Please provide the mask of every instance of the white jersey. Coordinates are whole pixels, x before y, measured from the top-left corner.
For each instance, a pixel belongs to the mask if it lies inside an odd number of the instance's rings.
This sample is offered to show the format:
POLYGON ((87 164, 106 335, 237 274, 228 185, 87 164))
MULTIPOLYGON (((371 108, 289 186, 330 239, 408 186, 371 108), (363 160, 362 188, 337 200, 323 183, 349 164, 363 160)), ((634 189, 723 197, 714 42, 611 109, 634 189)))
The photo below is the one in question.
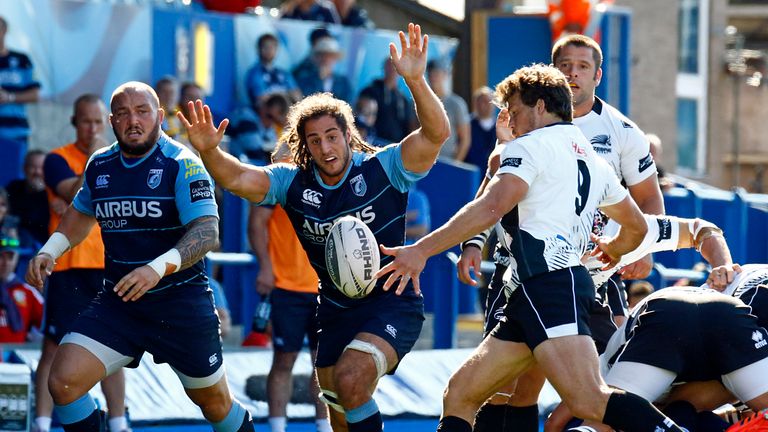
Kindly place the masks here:
POLYGON ((650 144, 644 133, 630 120, 619 111, 596 97, 592 109, 588 114, 574 119, 573 122, 586 136, 596 153, 608 162, 614 170, 617 176, 629 186, 637 184, 657 173, 656 167, 650 152, 650 144))
MULTIPOLYGON (((746 264, 741 266, 741 272, 735 275, 734 279, 726 288, 722 293, 736 297, 741 297, 743 293, 762 284, 768 284, 768 264, 746 264)), ((709 289, 708 283, 701 286, 709 289)))
POLYGON ((511 254, 509 267, 505 280, 512 283, 522 281, 539 274, 580 265, 580 259, 587 245, 597 207, 617 204, 628 195, 608 164, 597 156, 580 130, 570 123, 558 123, 530 132, 507 144, 501 155, 501 162, 497 175, 513 174, 525 181, 529 187, 527 194, 518 205, 501 219, 501 225, 509 236, 504 243, 509 245, 511 254))

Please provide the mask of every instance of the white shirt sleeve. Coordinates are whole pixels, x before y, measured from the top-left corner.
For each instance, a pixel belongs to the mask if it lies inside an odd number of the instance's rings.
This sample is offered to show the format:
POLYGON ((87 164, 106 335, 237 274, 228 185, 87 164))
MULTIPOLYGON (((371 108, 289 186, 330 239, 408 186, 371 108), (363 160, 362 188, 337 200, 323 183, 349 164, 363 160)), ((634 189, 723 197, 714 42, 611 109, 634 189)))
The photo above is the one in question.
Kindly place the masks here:
POLYGON ((605 196, 598 205, 598 207, 603 207, 613 205, 619 203, 628 196, 628 191, 621 185, 620 181, 611 167, 608 163, 601 159, 599 159, 598 167, 603 171, 602 175, 606 180, 606 185, 605 196))
POLYGON ((632 186, 637 184, 657 173, 656 166, 654 161, 650 153, 650 144, 644 133, 638 127, 626 127, 625 125, 622 129, 622 150, 620 163, 622 176, 628 186, 632 186))
POLYGON ((504 174, 513 174, 519 177, 523 180, 530 186, 539 174, 541 168, 546 166, 546 158, 544 154, 543 146, 537 146, 537 140, 529 136, 522 136, 506 145, 501 154, 500 161, 500 166, 497 171, 497 175, 504 174))

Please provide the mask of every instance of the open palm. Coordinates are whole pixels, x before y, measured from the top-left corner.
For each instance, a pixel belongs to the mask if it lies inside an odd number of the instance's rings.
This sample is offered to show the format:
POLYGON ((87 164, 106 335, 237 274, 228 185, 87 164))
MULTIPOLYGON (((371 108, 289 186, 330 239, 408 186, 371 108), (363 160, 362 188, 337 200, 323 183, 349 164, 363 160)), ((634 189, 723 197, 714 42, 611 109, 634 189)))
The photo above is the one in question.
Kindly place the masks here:
POLYGON ((227 118, 221 121, 218 127, 215 124, 209 106, 205 105, 199 99, 194 102, 188 102, 188 110, 190 117, 188 120, 180 110, 177 114, 177 117, 186 129, 190 143, 197 151, 202 152, 216 148, 222 139, 227 126, 229 122, 227 118))
POLYGON ((398 73, 406 79, 414 79, 423 76, 426 68, 426 63, 428 47, 428 35, 422 36, 420 26, 409 22, 408 29, 408 40, 402 31, 399 32, 401 51, 399 54, 394 43, 390 43, 390 53, 393 64, 398 73))

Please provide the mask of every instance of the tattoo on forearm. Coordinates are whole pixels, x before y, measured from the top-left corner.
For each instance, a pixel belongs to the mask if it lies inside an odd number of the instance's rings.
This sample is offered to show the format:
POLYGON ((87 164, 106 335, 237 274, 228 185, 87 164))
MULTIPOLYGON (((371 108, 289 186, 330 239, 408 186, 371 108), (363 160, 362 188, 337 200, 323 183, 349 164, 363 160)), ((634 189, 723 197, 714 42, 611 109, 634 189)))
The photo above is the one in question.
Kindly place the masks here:
POLYGON ((187 231, 177 244, 175 248, 179 251, 181 258, 181 269, 185 269, 191 266, 204 257, 207 252, 212 250, 217 246, 218 240, 218 218, 211 216, 206 216, 195 219, 187 225, 187 231))

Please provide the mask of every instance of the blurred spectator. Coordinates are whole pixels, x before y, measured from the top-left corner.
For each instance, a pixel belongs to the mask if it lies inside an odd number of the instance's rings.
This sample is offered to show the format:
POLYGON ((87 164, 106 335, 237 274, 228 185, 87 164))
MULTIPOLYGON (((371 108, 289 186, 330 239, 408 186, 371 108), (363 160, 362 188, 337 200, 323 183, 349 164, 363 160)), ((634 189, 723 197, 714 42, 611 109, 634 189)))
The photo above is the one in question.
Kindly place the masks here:
POLYGON ((496 143, 496 132, 495 128, 496 118, 496 113, 494 112, 493 97, 493 92, 489 87, 485 86, 476 90, 472 96, 473 108, 473 112, 470 123, 471 135, 470 146, 465 161, 478 167, 484 170, 488 163, 488 159, 496 143))
POLYGON ((352 93, 351 84, 345 76, 334 72, 335 67, 342 55, 339 44, 334 37, 325 37, 318 40, 312 49, 312 59, 313 67, 299 71, 295 76, 296 82, 304 95, 309 95, 320 92, 331 92, 335 97, 351 103, 352 99, 352 93))
POLYGON ((7 191, 2 187, 0 185, 0 236, 10 236, 18 239, 18 224, 19 222, 17 217, 9 214, 9 199, 7 191))
POLYGON ((370 85, 361 91, 361 97, 365 95, 376 100, 378 107, 375 128, 380 139, 389 142, 399 142, 417 127, 415 112, 412 102, 399 90, 398 85, 399 75, 388 57, 383 64, 384 78, 374 80, 370 85))
POLYGON ((312 58, 312 51, 316 44, 322 39, 328 37, 332 37, 332 35, 326 27, 318 27, 311 31, 309 35, 310 49, 310 53, 296 65, 292 71, 294 77, 305 73, 309 70, 310 71, 315 68, 312 58))
POLYGON ((220 323, 220 333, 222 338, 226 338, 232 330, 232 324, 230 312, 224 289, 220 282, 213 278, 209 278, 209 283, 213 294, 214 304, 220 323))
MULTIPOLYGON (((180 87, 179 108, 186 118, 190 118, 188 110, 188 102, 193 102, 199 99, 205 103, 205 92, 201 86, 194 82, 183 82, 180 87)), ((194 152, 197 153, 195 149, 191 145, 188 138, 186 128, 179 127, 177 134, 173 136, 169 135, 177 141, 183 144, 189 148, 194 152)), ((218 116, 213 118, 219 118, 218 116)))
POLYGON ((290 19, 325 22, 331 24, 341 24, 341 20, 337 11, 333 3, 328 0, 286 0, 281 7, 281 17, 290 19))
POLYGON ((362 139, 373 146, 382 147, 390 144, 385 140, 383 140, 377 136, 375 125, 378 111, 378 103, 370 94, 361 94, 358 99, 355 105, 355 124, 362 139))
POLYGON ((231 137, 230 152, 236 156, 245 155, 253 164, 265 165, 270 162, 272 152, 275 148, 278 138, 278 133, 282 130, 282 126, 285 122, 289 106, 287 98, 282 93, 276 93, 267 97, 260 107, 245 107, 237 110, 232 116, 231 123, 226 132, 231 137))
POLYGON ((375 25, 368 15, 367 11, 359 6, 356 5, 356 0, 332 0, 340 17, 342 26, 360 27, 368 29, 374 29, 375 25))
POLYGON ((11 181, 7 186, 7 190, 9 197, 9 213, 19 218, 19 239, 23 247, 31 247, 36 249, 47 241, 49 220, 48 203, 43 176, 43 164, 46 154, 40 150, 31 150, 26 155, 24 161, 24 178, 11 181))
POLYGON ((256 106, 264 101, 266 97, 273 93, 284 93, 290 95, 293 101, 298 101, 301 97, 301 92, 293 77, 289 72, 274 65, 274 61, 277 55, 279 44, 277 37, 274 34, 268 33, 259 37, 257 41, 257 47, 258 61, 247 71, 245 83, 251 105, 256 106))
POLYGON ((170 75, 166 75, 157 81, 154 88, 160 102, 160 107, 164 110, 165 114, 162 126, 162 130, 169 136, 174 139, 184 130, 175 114, 179 109, 179 84, 176 78, 170 75))
POLYGON ((427 65, 427 73, 430 86, 443 103, 449 119, 451 128, 451 134, 448 139, 443 145, 440 152, 440 156, 458 161, 463 161, 471 145, 470 124, 470 118, 466 102, 459 96, 449 91, 449 81, 451 77, 450 65, 441 60, 430 60, 427 65))
POLYGON ((24 152, 30 131, 24 104, 38 101, 40 84, 36 81, 33 66, 28 56, 20 52, 9 50, 5 43, 5 38, 9 27, 7 21, 0 16, 0 139, 6 139, 18 142, 24 152))
POLYGON ((406 244, 412 244, 422 237, 429 233, 431 229, 431 221, 429 200, 426 194, 414 186, 409 190, 406 214, 406 244))
POLYGON ((261 0, 202 0, 203 5, 207 10, 220 12, 235 13, 245 13, 249 8, 253 8, 261 4, 261 0))
POLYGON ((632 283, 627 290, 627 297, 628 307, 630 311, 642 300, 646 297, 653 293, 655 290, 652 284, 648 282, 643 280, 639 280, 632 283))
POLYGON ((660 163, 663 150, 662 141, 658 135, 651 133, 647 133, 646 136, 648 138, 650 145, 650 152, 656 164, 659 185, 663 193, 664 192, 674 187, 674 183, 666 175, 666 170, 662 167, 660 163))
MULTIPOLYGON (((286 427, 286 407, 291 398, 292 384, 292 369, 307 337, 309 344, 310 353, 314 362, 317 350, 317 326, 316 315, 318 284, 318 277, 311 265, 304 250, 292 228, 290 220, 281 206, 252 206, 249 218, 249 240, 259 263, 259 271, 256 281, 256 291, 261 295, 269 295, 272 303, 272 336, 274 348, 273 361, 267 380, 267 394, 269 410, 268 420, 272 432, 284 432, 286 427)), ((319 432, 331 432, 326 406, 317 399, 319 388, 313 371, 308 387, 316 408, 316 425, 319 432)), ((281 144, 275 152, 274 162, 291 162, 291 151, 287 145, 281 144)))
POLYGON ((36 289, 23 282, 15 273, 19 255, 19 239, 7 236, 0 236, 0 343, 22 343, 30 340, 30 333, 35 328, 39 329, 42 324, 43 314, 43 299, 36 289))

